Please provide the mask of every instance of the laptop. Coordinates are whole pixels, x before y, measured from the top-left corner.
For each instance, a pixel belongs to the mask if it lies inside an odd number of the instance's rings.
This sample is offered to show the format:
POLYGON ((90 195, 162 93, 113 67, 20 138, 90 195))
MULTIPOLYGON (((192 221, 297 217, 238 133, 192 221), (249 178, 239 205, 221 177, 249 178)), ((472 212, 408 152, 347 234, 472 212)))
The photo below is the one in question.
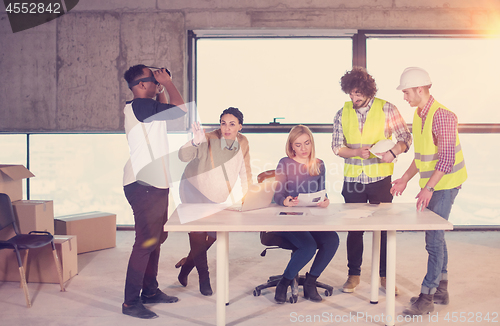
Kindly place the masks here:
POLYGON ((239 211, 241 212, 259 209, 268 207, 271 203, 273 198, 277 182, 273 181, 264 181, 264 182, 251 185, 248 190, 244 198, 242 203, 235 204, 226 208, 228 210, 239 211))

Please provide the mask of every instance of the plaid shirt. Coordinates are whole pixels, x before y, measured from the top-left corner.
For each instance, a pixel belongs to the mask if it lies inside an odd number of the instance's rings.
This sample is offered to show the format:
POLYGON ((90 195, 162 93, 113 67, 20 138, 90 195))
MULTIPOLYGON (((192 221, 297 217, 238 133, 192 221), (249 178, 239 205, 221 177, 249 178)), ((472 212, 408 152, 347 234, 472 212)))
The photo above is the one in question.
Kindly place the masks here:
MULTIPOLYGON (((397 109, 393 104, 386 102, 383 107, 383 111, 386 117, 385 122, 385 135, 387 139, 394 134, 398 143, 400 140, 406 144, 406 148, 405 152, 407 152, 412 143, 412 136, 405 122, 397 109)), ((342 109, 340 109, 335 116, 333 125, 332 148, 334 154, 338 156, 338 152, 342 147, 346 147, 346 142, 343 131, 342 124, 342 109)), ((381 180, 387 177, 380 177, 370 178, 363 172, 357 177, 353 178, 344 176, 344 182, 355 182, 364 184, 373 183, 381 180)), ((360 131, 362 132, 367 115, 373 103, 374 99, 372 98, 368 103, 368 110, 362 114, 359 110, 356 110, 360 131)))
MULTIPOLYGON (((445 109, 440 108, 436 110, 433 118, 432 131, 434 144, 438 147, 438 161, 435 167, 436 170, 448 173, 452 171, 455 161, 455 151, 458 122, 456 115, 452 112, 445 109)), ((433 95, 430 98, 422 110, 417 113, 422 120, 422 131, 430 108, 434 101, 433 95)))

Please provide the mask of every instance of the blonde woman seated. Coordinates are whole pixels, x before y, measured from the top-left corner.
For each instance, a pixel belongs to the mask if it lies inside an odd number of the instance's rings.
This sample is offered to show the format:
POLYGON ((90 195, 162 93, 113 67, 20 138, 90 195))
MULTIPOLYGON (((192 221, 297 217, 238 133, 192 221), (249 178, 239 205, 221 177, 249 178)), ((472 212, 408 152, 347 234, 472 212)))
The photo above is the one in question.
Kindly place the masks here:
MULTIPOLYGON (((239 176, 244 194, 252 181, 250 162, 248 139, 240 133, 243 122, 243 115, 237 108, 231 107, 222 112, 220 119, 220 128, 214 131, 205 134, 199 123, 193 124, 194 138, 183 146, 179 151, 179 158, 184 162, 189 162, 185 169, 180 185, 180 198, 183 203, 221 203, 226 201, 239 176)), ((199 287, 202 294, 208 296, 213 294, 210 283, 207 258, 207 251, 217 238, 215 232, 189 232, 189 239, 191 249, 188 256, 182 259, 176 264, 177 268, 182 267, 177 279, 183 286, 187 286, 189 273, 195 266, 199 275, 199 287)))
MULTIPOLYGON (((277 184, 274 199, 277 204, 285 206, 296 206, 299 202, 298 193, 313 193, 318 191, 325 190, 325 167, 323 161, 315 157, 315 151, 313 135, 308 127, 301 125, 293 127, 287 139, 286 150, 287 157, 281 159, 276 169, 276 178, 277 184)), ((327 266, 336 253, 339 243, 339 237, 335 231, 304 231, 302 232, 276 232, 276 234, 286 239, 297 248, 292 254, 290 261, 284 271, 283 276, 276 288, 275 299, 276 303, 285 303, 287 290, 292 280, 309 261, 315 256, 311 269, 306 275, 306 279, 303 288, 305 298, 315 302, 323 301, 316 288, 316 280, 327 266)), ((327 197, 326 199, 316 205, 325 208, 329 205, 329 201, 327 197)))

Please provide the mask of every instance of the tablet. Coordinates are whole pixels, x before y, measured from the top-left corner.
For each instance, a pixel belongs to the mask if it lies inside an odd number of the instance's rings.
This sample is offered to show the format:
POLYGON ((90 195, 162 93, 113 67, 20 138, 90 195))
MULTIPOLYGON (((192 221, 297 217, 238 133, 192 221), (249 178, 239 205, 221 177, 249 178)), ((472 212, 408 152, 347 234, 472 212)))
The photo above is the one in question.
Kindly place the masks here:
POLYGON ((305 212, 280 212, 277 214, 281 216, 286 215, 296 215, 294 216, 301 215, 305 215, 305 212))

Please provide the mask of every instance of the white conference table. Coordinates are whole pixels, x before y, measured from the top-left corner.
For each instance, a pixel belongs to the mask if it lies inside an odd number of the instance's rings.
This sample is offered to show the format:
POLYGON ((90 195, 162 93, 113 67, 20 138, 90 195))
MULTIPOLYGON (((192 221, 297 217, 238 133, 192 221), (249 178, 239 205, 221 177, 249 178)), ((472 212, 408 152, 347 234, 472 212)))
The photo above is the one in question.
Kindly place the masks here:
POLYGON ((214 204, 208 208, 207 204, 180 204, 164 226, 164 231, 194 231, 217 232, 217 241, 216 264, 217 268, 216 309, 217 326, 226 325, 226 306, 229 302, 229 251, 228 232, 290 231, 373 231, 371 290, 370 303, 378 303, 380 236, 382 231, 387 231, 386 320, 386 325, 394 325, 395 317, 396 231, 453 230, 453 224, 427 209, 422 212, 417 211, 414 203, 384 203, 377 205, 331 203, 328 208, 306 207, 284 207, 273 204, 266 208, 252 211, 243 212, 224 210, 214 204), (280 212, 304 212, 306 215, 279 215, 280 212), (192 220, 182 225, 181 221, 192 220))

